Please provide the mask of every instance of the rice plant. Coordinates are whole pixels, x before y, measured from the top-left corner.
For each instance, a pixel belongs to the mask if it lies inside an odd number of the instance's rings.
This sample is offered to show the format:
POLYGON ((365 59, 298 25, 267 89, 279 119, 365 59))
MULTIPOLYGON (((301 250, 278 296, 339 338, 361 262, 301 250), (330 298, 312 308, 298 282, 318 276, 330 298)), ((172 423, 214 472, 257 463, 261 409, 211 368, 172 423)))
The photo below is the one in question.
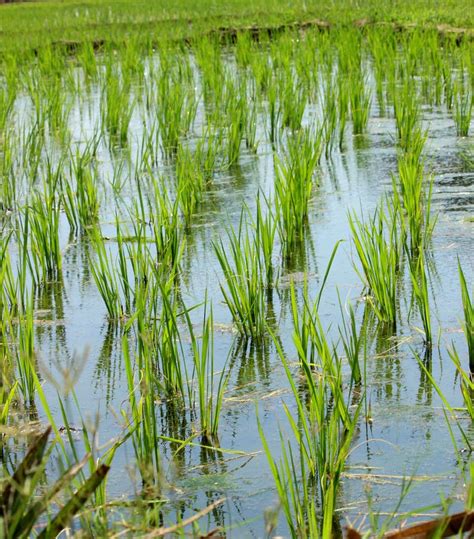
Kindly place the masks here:
POLYGON ((100 204, 98 192, 98 175, 97 170, 93 163, 94 147, 97 147, 98 141, 94 141, 94 146, 89 144, 81 154, 77 148, 76 154, 71 155, 70 167, 70 171, 69 175, 71 180, 62 179, 62 191, 61 195, 62 205, 66 214, 72 234, 76 234, 80 230, 84 232, 98 224, 100 204))
POLYGON ((467 411, 472 421, 474 421, 474 381, 471 369, 469 373, 462 368, 461 359, 454 345, 454 343, 448 351, 450 358, 455 366, 460 379, 460 384, 461 392, 466 411, 467 411))
POLYGON ((237 330, 245 337, 259 338, 264 336, 266 324, 265 275, 260 262, 260 253, 259 246, 248 233, 248 228, 244 222, 242 215, 237 233, 232 229, 227 234, 229 245, 225 245, 222 239, 213 243, 216 255, 223 272, 226 286, 222 282, 220 286, 226 303, 230 311, 237 330))
POLYGON ((34 406, 35 388, 35 381, 34 374, 36 367, 36 360, 34 348, 33 306, 33 295, 31 295, 28 302, 25 306, 25 311, 19 317, 18 322, 15 327, 11 327, 15 334, 17 343, 16 352, 16 362, 18 373, 18 387, 27 406, 34 406))
POLYGON ((428 347, 432 345, 432 332, 430 308, 428 288, 428 284, 425 265, 425 255, 421 252, 416 259, 412 259, 410 262, 410 274, 415 301, 417 305, 422 322, 425 342, 428 347))
MULTIPOLYGON (((450 437, 458 458, 460 458, 463 449, 459 448, 453 431, 452 424, 458 429, 464 444, 470 454, 474 448, 469 434, 463 427, 461 421, 457 418, 455 409, 449 402, 442 389, 435 379, 430 371, 429 365, 425 365, 425 364, 415 351, 415 356, 421 369, 425 374, 441 400, 443 405, 443 410, 450 437)), ((468 406, 467 410, 472 412, 472 406, 468 406)), ((454 362, 456 365, 456 358, 454 357, 455 361, 454 362)), ((469 399, 472 395, 468 395, 469 399)))
POLYGON ((102 89, 101 104, 101 112, 103 125, 107 130, 113 142, 117 142, 122 145, 127 142, 129 125, 133 111, 134 105, 130 100, 129 86, 117 70, 108 65, 106 75, 102 89))
POLYGON ((190 71, 186 69, 184 63, 184 69, 174 67, 170 64, 165 63, 159 75, 157 82, 156 109, 162 146, 165 154, 173 154, 177 149, 180 138, 188 133, 194 121, 197 104, 194 88, 190 79, 190 71))
POLYGON ((179 145, 176 157, 176 165, 177 197, 185 225, 189 227, 192 217, 196 212, 202 199, 204 189, 206 184, 204 175, 201 169, 201 164, 198 156, 193 155, 189 149, 179 145))
MULTIPOLYGON (((344 316, 342 324, 338 329, 345 356, 350 366, 352 378, 354 384, 360 384, 362 380, 361 359, 363 346, 365 355, 365 340, 366 336, 363 331, 357 328, 355 312, 353 307, 350 303, 347 305, 348 319, 344 316)), ((343 307, 339 297, 339 302, 342 313, 343 311, 343 307)))
MULTIPOLYGON (((409 235, 411 255, 416 257, 419 252, 428 246, 436 223, 436 218, 431 216, 431 203, 433 184, 433 177, 424 178, 424 160, 420 157, 421 147, 417 150, 401 153, 398 158, 398 180, 392 175, 394 196, 404 211, 403 220, 406 224, 406 228, 409 235)), ((420 142, 420 146, 425 143, 420 142)))
POLYGON ((472 91, 463 84, 456 84, 454 87, 454 117, 457 135, 461 137, 468 137, 471 122, 474 103, 474 99, 472 91))
POLYGON ((306 106, 306 93, 303 87, 294 82, 289 73, 286 73, 282 80, 280 87, 280 94, 279 98, 280 110, 278 115, 281 119, 281 125, 288 128, 292 131, 298 130, 301 128, 303 116, 306 106))
POLYGON ((194 332, 191 320, 187 317, 187 323, 191 338, 192 353, 197 390, 198 403, 202 441, 206 445, 219 445, 218 432, 219 422, 223 399, 229 376, 226 372, 226 366, 223 367, 220 374, 215 374, 213 313, 211 308, 207 315, 207 305, 203 315, 202 329, 199 341, 194 332), (217 378, 217 388, 215 383, 217 378))
POLYGON ((30 197, 27 206, 19 223, 21 232, 20 240, 25 247, 29 244, 29 248, 26 252, 29 259, 29 263, 34 279, 38 283, 44 280, 54 280, 60 277, 62 266, 62 254, 59 237, 60 207, 55 192, 55 186, 57 182, 45 186, 44 193, 34 192, 30 197))
POLYGON ((92 248, 94 252, 90 254, 89 260, 91 272, 99 292, 105 304, 109 318, 113 320, 120 320, 125 314, 119 290, 117 275, 113 257, 106 247, 101 232, 97 229, 93 229, 90 235, 92 248))
POLYGON ((331 537, 333 533, 340 479, 349 455, 350 446, 357 422, 360 405, 353 411, 350 407, 350 396, 344 395, 342 388, 341 360, 327 340, 317 312, 317 302, 310 307, 305 296, 306 318, 311 329, 305 336, 305 342, 294 340, 299 353, 305 388, 299 388, 280 344, 276 339, 275 344, 286 373, 297 407, 296 417, 285 402, 283 406, 295 443, 295 447, 285 434, 280 431, 282 457, 279 462, 274 459, 260 422, 258 426, 264 448, 277 489, 284 514, 292 537, 331 537), (308 349, 316 351, 316 365, 313 353, 307 354, 308 349))
POLYGON ((408 81, 404 81, 403 85, 395 91, 393 104, 399 145, 404 150, 409 150, 413 145, 413 137, 419 137, 420 108, 417 94, 412 84, 408 81))
POLYGON ((265 285, 267 289, 271 289, 278 282, 278 275, 275 270, 273 258, 274 254, 275 238, 278 224, 272 209, 270 200, 268 200, 259 192, 257 199, 256 216, 253 225, 255 228, 255 239, 257 252, 260 252, 260 263, 262 267, 262 271, 265 276, 265 285), (262 206, 262 196, 265 200, 266 210, 262 206))
POLYGON ((464 317, 463 328, 467 344, 469 360, 469 368, 471 373, 474 373, 474 301, 470 298, 474 297, 474 293, 469 294, 468 288, 464 273, 458 259, 458 268, 461 290, 463 310, 464 317))
MULTIPOLYGON (((151 313, 152 324, 149 333, 143 328, 139 333, 139 341, 146 340, 148 334, 150 341, 150 352, 155 354, 157 365, 159 370, 154 381, 167 397, 172 399, 178 407, 182 405, 186 396, 190 399, 191 388, 189 384, 190 378, 186 364, 183 360, 184 354, 180 323, 186 321, 186 308, 182 303, 178 294, 173 287, 166 283, 157 283, 161 294, 161 305, 152 304, 151 313)), ((139 314, 144 311, 140 309, 139 314)))
POLYGON ((353 128, 353 133, 357 135, 365 133, 369 117, 371 102, 371 97, 370 92, 367 87, 367 83, 364 77, 360 73, 354 77, 349 86, 350 90, 350 97, 351 113, 353 128))
POLYGON ((365 220, 359 219, 355 213, 349 215, 349 223, 352 234, 352 240, 357 253, 361 268, 356 266, 356 270, 364 284, 367 291, 367 300, 371 305, 380 321, 395 324, 397 309, 397 285, 399 278, 399 270, 402 247, 398 227, 398 212, 392 215, 387 215, 383 206, 379 206, 371 219, 365 220))
POLYGON ((156 390, 153 381, 155 376, 151 354, 141 353, 137 359, 138 365, 137 377, 134 373, 134 365, 130 355, 128 339, 125 335, 122 339, 122 348, 129 395, 128 396, 130 408, 129 416, 125 411, 122 412, 130 426, 132 437, 132 443, 143 485, 147 489, 159 494, 163 483, 161 456, 158 443, 159 433, 158 429, 156 404, 155 400, 156 390))
POLYGON ((304 129, 288 139, 287 152, 280 158, 275 158, 275 197, 278 231, 283 248, 284 257, 288 258, 296 244, 303 239, 304 231, 308 221, 309 205, 315 181, 314 176, 321 154, 321 131, 315 134, 308 129, 304 129))

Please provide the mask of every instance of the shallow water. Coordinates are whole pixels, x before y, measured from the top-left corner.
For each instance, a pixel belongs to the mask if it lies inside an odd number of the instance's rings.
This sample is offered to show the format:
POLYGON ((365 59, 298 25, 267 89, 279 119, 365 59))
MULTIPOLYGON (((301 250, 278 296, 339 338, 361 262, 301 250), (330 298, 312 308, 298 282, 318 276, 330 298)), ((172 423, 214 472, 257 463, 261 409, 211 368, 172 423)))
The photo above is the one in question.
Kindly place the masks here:
MULTIPOLYGON (((254 212, 257 192, 273 193, 273 153, 264 128, 265 115, 261 112, 256 136, 261 141, 256 156, 244 150, 236 165, 217 173, 187 237, 180 291, 186 306, 200 305, 206 296, 214 308, 216 369, 231 368, 231 376, 225 396, 219 432, 222 454, 191 445, 175 457, 169 443, 162 442, 167 484, 164 493, 171 502, 164 514, 165 526, 174 523, 181 510, 186 517, 224 495, 226 502, 209 516, 209 527, 226 526, 229 537, 264 537, 263 510, 279 505, 257 428, 257 413, 275 456, 279 455, 280 431, 290 433, 281 402, 295 408, 283 367, 270 337, 257 347, 239 343, 219 287, 223 277, 212 247, 212 240, 223 238, 226 227, 237 226, 244 202, 254 212)), ((411 293, 407 276, 400 302, 400 318, 395 335, 385 335, 375 327, 370 327, 366 377, 370 424, 361 416, 341 489, 340 504, 341 522, 359 523, 369 507, 384 514, 395 509, 405 478, 413 477, 413 485, 398 511, 426 511, 443 497, 453 499, 452 511, 462 507, 465 491, 462 474, 463 462, 458 462, 443 413, 442 402, 416 360, 414 352, 425 354, 416 309, 410 309, 411 293)), ((331 269, 320 307, 321 320, 335 341, 341 317, 338 297, 354 305, 359 323, 365 310, 361 283, 352 263, 356 253, 351 245, 347 215, 350 210, 370 216, 384 193, 392 191, 391 174, 396 172, 395 125, 392 117, 381 117, 374 102, 366 136, 353 137, 348 123, 343 151, 335 150, 331 158, 322 158, 311 204, 308 234, 299 257, 289 270, 284 269, 273 302, 277 331, 290 363, 295 361, 288 283, 294 278, 300 301, 305 277, 311 297, 316 295, 336 241, 343 240, 331 269)), ((65 216, 61 225, 63 252, 63 284, 43 287, 37 297, 35 346, 45 382, 44 389, 58 424, 63 424, 51 376, 63 387, 58 367, 71 365, 81 371, 74 386, 82 416, 91 420, 99 415, 99 445, 124 432, 120 409, 125 408, 128 394, 121 349, 122 329, 107 321, 106 311, 91 275, 86 254, 89 245, 85 239, 70 242, 65 216)), ((466 219, 474 214, 474 171, 464 170, 460 155, 473 141, 457 137, 454 122, 443 107, 423 113, 423 123, 430 132, 425 151, 427 168, 434 176, 432 212, 438 215, 431 251, 430 296, 435 338, 430 369, 452 407, 463 406, 458 380, 446 349, 453 341, 463 361, 467 361, 467 348, 460 327, 462 312, 457 267, 458 256, 469 284, 474 276, 474 224, 466 219)), ((127 165, 123 172, 124 186, 118 200, 108 182, 121 159, 121 149, 113 155, 102 140, 98 153, 101 187, 101 228, 111 252, 116 252, 114 216, 117 208, 126 209, 137 195, 127 165)), ((130 441, 118 448, 108 480, 109 497, 131 499, 141 490, 130 441)), ((100 121, 99 89, 92 86, 90 93, 74 98, 69 123, 73 144, 84 145, 100 121)), ((163 434, 186 439, 198 428, 183 417, 172 417, 165 403, 159 405, 163 434)), ((135 156, 144 127, 137 106, 129 127, 129 152, 135 156)), ((29 124, 31 109, 27 98, 20 95, 15 103, 19 126, 29 124)), ((79 426, 81 421, 71 395, 63 397, 71 425, 79 426)), ((303 124, 314 124, 317 111, 308 107, 303 124)), ((474 431, 468 418, 458 415, 471 440, 474 431)), ((194 133, 199 133, 204 112, 200 101, 194 133)), ((172 168, 160 159, 156 171, 169 175, 172 168)), ((192 312, 193 322, 199 327, 203 307, 192 312)), ((285 536, 286 530, 281 514, 277 531, 285 536)), ((457 442, 462 445, 459 433, 451 420, 457 442)), ((39 407, 40 421, 47 420, 39 407)))

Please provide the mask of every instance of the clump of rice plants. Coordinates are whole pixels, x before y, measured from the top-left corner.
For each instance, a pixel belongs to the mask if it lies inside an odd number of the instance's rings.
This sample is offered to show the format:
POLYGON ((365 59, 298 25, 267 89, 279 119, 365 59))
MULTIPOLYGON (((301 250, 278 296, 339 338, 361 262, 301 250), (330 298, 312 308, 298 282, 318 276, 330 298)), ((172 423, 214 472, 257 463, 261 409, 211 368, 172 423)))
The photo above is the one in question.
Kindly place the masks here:
POLYGON ((474 95, 470 89, 464 84, 455 84, 454 89, 454 114, 453 114, 456 126, 457 135, 461 137, 468 137, 471 122, 474 103, 474 95))
POLYGON ((192 72, 185 63, 174 66, 169 60, 165 60, 162 65, 157 80, 156 109, 162 146, 166 155, 173 154, 177 150, 180 138, 188 133, 194 121, 197 107, 197 102, 192 79, 192 72))
POLYGON ((82 153, 77 149, 75 154, 71 155, 70 174, 71 180, 62 179, 62 186, 61 201, 71 229, 71 233, 75 234, 80 230, 84 232, 98 224, 100 205, 98 191, 97 169, 93 165, 94 153, 94 146, 97 147, 98 141, 94 141, 94 144, 88 145, 82 153))
POLYGON ((60 278, 62 266, 62 254, 59 237, 60 205, 54 192, 57 182, 45 186, 44 193, 35 192, 30 196, 28 204, 19 222, 20 232, 19 240, 23 243, 23 248, 28 260, 31 273, 36 283, 40 283, 44 280, 55 280, 60 278))
POLYGON ((404 81, 403 85, 395 91, 393 104, 399 145, 404 150, 410 150, 413 146, 413 137, 419 137, 420 107, 419 100, 413 85, 408 81, 404 81))
POLYGON ((392 175, 394 195, 403 210, 403 221, 406 225, 406 230, 409 236, 411 255, 416 257, 418 253, 428 245, 431 238, 436 221, 431 215, 431 201, 433 185, 433 177, 424 177, 424 162, 421 156, 422 149, 426 136, 417 130, 416 135, 412 137, 413 148, 408 151, 400 153, 398 157, 398 180, 392 175))
POLYGON ((200 167, 199 154, 196 158, 189 149, 180 145, 177 152, 176 159, 176 167, 177 197, 179 206, 184 220, 185 226, 189 226, 192 218, 196 211, 202 198, 204 189, 206 184, 204 175, 200 167))
POLYGON ((261 201, 262 196, 259 192, 257 199, 256 216, 253 225, 255 229, 255 238, 256 248, 260 255, 260 262, 265 278, 265 285, 268 290, 275 286, 278 280, 278 276, 275 270, 273 258, 274 252, 275 238, 278 224, 271 206, 271 201, 265 199, 265 210, 261 201))
POLYGON ((425 265, 425 255, 421 251, 416 258, 410 260, 410 274, 415 301, 418 307, 423 326, 424 336, 425 342, 428 347, 432 345, 432 330, 427 278, 425 265))
POLYGON ((119 72, 110 65, 108 65, 106 75, 102 89, 101 112, 103 125, 109 134, 113 142, 117 142, 122 145, 127 142, 128 134, 128 130, 134 106, 130 99, 130 87, 128 83, 119 72))
POLYGON ((98 290, 105 304, 109 318, 115 320, 121 319, 125 314, 120 295, 116 269, 114 263, 114 259, 106 247, 101 233, 98 229, 93 229, 90 238, 94 253, 90 255, 90 269, 98 290))
POLYGON ((349 215, 349 223, 352 234, 352 240, 355 247, 361 268, 355 267, 365 286, 367 293, 367 298, 380 321, 392 324, 396 323, 397 303, 397 284, 399 279, 400 261, 403 246, 399 229, 399 216, 397 210, 387 213, 383 205, 379 205, 372 218, 365 220, 358 218, 355 213, 349 215))
POLYGON ((280 158, 276 158, 275 167, 275 199, 278 224, 278 230, 283 249, 283 254, 285 258, 291 257, 291 252, 297 243, 303 239, 304 232, 308 219, 309 206, 314 184, 314 176, 321 154, 321 131, 314 133, 307 128, 299 132, 289 139, 286 153, 280 158))
POLYGON ((161 457, 159 446, 159 435, 157 417, 156 394, 155 373, 152 362, 152 355, 141 348, 137 360, 137 377, 134 373, 134 365, 130 355, 129 344, 126 334, 122 339, 122 347, 129 395, 128 396, 130 407, 129 415, 123 412, 132 429, 132 442, 143 486, 148 490, 152 489, 156 493, 160 493, 163 479, 161 457))
POLYGON ((351 81, 349 85, 351 114, 353 127, 353 133, 356 135, 363 134, 366 130, 369 117, 371 102, 371 97, 369 89, 367 87, 367 83, 362 74, 357 74, 351 81))
POLYGON ((221 284, 221 289, 237 330, 245 337, 259 338, 263 336, 266 326, 266 307, 265 284, 266 273, 263 269, 261 262, 261 254, 259 245, 249 233, 248 228, 244 222, 242 216, 237 233, 233 230, 228 232, 228 248, 221 239, 214 243, 214 249, 218 260, 223 272, 226 285, 221 284))
POLYGON ((298 408, 294 415, 287 404, 283 405, 293 439, 288 439, 288 435, 281 430, 280 435, 282 456, 278 462, 274 457, 264 434, 263 427, 259 421, 259 432, 276 486, 282 508, 292 537, 331 537, 333 533, 341 475, 345 467, 358 418, 360 405, 351 410, 350 396, 343 393, 341 362, 334 349, 328 342, 317 312, 317 302, 311 307, 305 295, 303 307, 310 331, 305 334, 305 343, 298 337, 295 343, 299 354, 304 386, 300 387, 296 382, 280 343, 275 338, 275 344, 298 408))
POLYGON ((189 315, 186 320, 191 337, 192 352, 194 365, 194 371, 197 387, 198 406, 202 436, 202 440, 205 445, 219 445, 218 432, 219 422, 225 389, 228 381, 228 375, 224 367, 218 376, 214 371, 215 366, 214 355, 214 332, 212 307, 208 315, 206 307, 203 317, 202 329, 199 341, 195 334, 189 315), (217 388, 215 383, 217 378, 217 388))
POLYGON ((458 267, 461 290, 464 319, 463 324, 463 329, 467 344, 469 360, 469 368, 471 373, 474 373, 474 303, 473 299, 474 295, 471 291, 470 295, 464 273, 458 260, 458 267))

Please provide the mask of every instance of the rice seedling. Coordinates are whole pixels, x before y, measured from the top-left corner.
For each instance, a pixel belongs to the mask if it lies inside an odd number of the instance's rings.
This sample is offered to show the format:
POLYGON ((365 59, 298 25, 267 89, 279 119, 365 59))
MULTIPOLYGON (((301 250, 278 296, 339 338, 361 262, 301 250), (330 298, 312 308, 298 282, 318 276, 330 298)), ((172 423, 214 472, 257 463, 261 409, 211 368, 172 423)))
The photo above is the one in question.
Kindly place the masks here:
POLYGON ((0 211, 5 211, 13 208, 17 206, 18 192, 18 184, 14 170, 15 155, 13 147, 16 143, 10 134, 5 134, 1 143, 2 159, 0 162, 0 211))
POLYGON ((72 102, 64 102, 64 96, 65 94, 60 79, 54 79, 54 83, 50 83, 45 91, 46 108, 45 113, 50 130, 65 146, 68 141, 68 122, 72 106, 72 102))
POLYGON ((250 64, 252 53, 252 41, 251 37, 250 32, 244 31, 238 33, 235 45, 235 54, 236 62, 240 67, 245 68, 249 66, 250 64))
POLYGON ((143 251, 146 244, 143 230, 143 226, 134 228, 137 233, 131 242, 127 242, 123 235, 118 215, 116 217, 117 264, 117 280, 120 286, 123 299, 124 312, 130 315, 133 313, 135 306, 138 302, 138 296, 145 293, 146 285, 146 277, 149 273, 149 269, 147 264, 148 260, 143 251), (132 280, 130 273, 130 267, 131 267, 134 279, 132 280))
POLYGON ((416 259, 412 259, 410 262, 410 276, 413 288, 414 297, 419 311, 422 322, 425 342, 428 347, 430 347, 432 343, 432 334, 431 319, 427 280, 425 264, 425 257, 422 251, 416 259))
POLYGON ((224 66, 221 55, 221 48, 218 40, 213 36, 205 36, 198 39, 194 47, 196 61, 200 70, 202 81, 204 101, 209 111, 219 107, 224 89, 224 66))
POLYGON ((469 368, 471 373, 474 373, 474 301, 470 298, 474 296, 473 292, 470 296, 464 273, 458 259, 458 268, 461 290, 463 310, 464 315, 463 328, 467 344, 469 360, 469 368))
POLYGON ((472 91, 463 84, 454 84, 454 98, 453 96, 454 106, 454 117, 457 135, 461 137, 468 137, 474 103, 474 99, 472 91))
POLYGON ((190 333, 195 377, 196 377, 200 423, 203 445, 219 445, 218 433, 219 421, 225 391, 229 377, 225 365, 217 378, 214 371, 215 366, 214 357, 214 332, 212 307, 207 315, 207 305, 203 317, 202 327, 199 344, 189 317, 187 315, 187 325, 190 333), (215 388, 215 377, 217 381, 217 388, 215 388))
POLYGON ((25 403, 30 406, 34 406, 35 386, 34 372, 36 367, 35 363, 34 340, 33 313, 33 294, 31 298, 25 306, 25 312, 19 316, 18 322, 15 329, 17 345, 16 354, 16 363, 18 371, 18 387, 22 394, 25 403))
POLYGON ((298 305, 296 294, 295 284, 292 282, 290 288, 290 295, 293 326, 293 339, 300 361, 306 361, 310 366, 315 367, 319 363, 317 358, 328 357, 331 355, 331 350, 327 347, 328 342, 325 338, 321 340, 322 329, 318 313, 318 309, 328 276, 336 255, 340 242, 337 242, 333 249, 324 275, 321 283, 319 292, 312 306, 310 304, 308 297, 308 292, 307 281, 304 282, 303 295, 303 309, 298 305))
POLYGON ((404 210, 404 219, 410 240, 410 254, 416 257, 418 253, 428 245, 437 220, 431 216, 431 203, 433 184, 433 178, 424 179, 424 161, 420 156, 425 137, 421 133, 412 139, 419 141, 411 151, 403 153, 398 156, 398 181, 392 176, 393 189, 395 198, 404 210))
POLYGON ((394 94, 394 100, 393 104, 396 123, 397 134, 400 147, 404 150, 410 150, 413 146, 413 137, 419 140, 420 134, 419 128, 420 116, 420 108, 417 95, 409 81, 404 81, 402 88, 397 88, 394 94))
POLYGON ((196 158, 189 149, 180 145, 178 148, 176 158, 176 166, 177 198, 185 226, 189 227, 192 217, 198 208, 202 198, 205 185, 205 180, 204 175, 200 167, 199 154, 196 158))
MULTIPOLYGON (((342 325, 338 329, 340 337, 346 358, 350 366, 352 379, 354 384, 360 384, 362 380, 362 373, 360 365, 360 358, 363 345, 365 349, 365 335, 363 330, 358 331, 356 322, 355 311, 351 303, 347 304, 348 320, 344 316, 342 325)), ((339 302, 341 311, 343 314, 344 309, 339 296, 339 302)))
MULTIPOLYGON (((93 419, 85 419, 81 411, 79 401, 73 386, 78 378, 74 378, 70 387, 66 387, 65 396, 70 392, 82 426, 80 439, 78 439, 76 429, 71 425, 63 398, 58 394, 59 405, 64 426, 62 430, 67 438, 68 446, 60 439, 59 448, 58 463, 62 474, 66 473, 66 467, 83 462, 88 463, 90 474, 95 474, 97 470, 104 466, 111 467, 116 451, 127 439, 126 435, 120 436, 106 444, 107 448, 99 446, 99 418, 98 414, 93 419), (82 446, 87 454, 81 459, 82 446)), ((107 504, 107 475, 90 496, 90 504, 93 512, 79 513, 78 517, 82 529, 92 535, 106 534, 110 524, 108 520, 105 508, 107 504)), ((84 471, 81 468, 76 481, 80 485, 86 478, 84 471)))
POLYGON ((322 131, 314 133, 308 129, 304 129, 288 139, 287 152, 280 158, 275 158, 275 197, 278 231, 283 248, 283 254, 285 258, 289 257, 295 245, 302 240, 304 232, 308 219, 309 204, 312 194, 314 183, 314 176, 321 154, 322 131))
POLYGON ((397 301, 397 285, 399 278, 400 261, 402 246, 400 240, 400 234, 398 230, 398 211, 388 215, 382 205, 377 208, 372 218, 367 221, 360 220, 355 214, 349 214, 349 223, 352 234, 352 239, 362 268, 355 267, 357 272, 363 282, 367 292, 367 300, 371 305, 380 321, 394 325, 396 321, 397 301))
POLYGON ((108 64, 105 78, 101 92, 101 106, 102 124, 109 134, 113 142, 123 145, 127 142, 129 126, 134 106, 133 102, 130 102, 130 89, 127 81, 120 77, 119 72, 108 64))
POLYGON ((98 290, 105 304, 109 318, 113 320, 119 320, 126 314, 123 307, 118 283, 117 273, 111 253, 107 250, 100 230, 93 228, 90 234, 91 244, 93 248, 93 254, 89 254, 89 259, 90 269, 98 290))
POLYGON ((220 153, 222 153, 222 132, 215 131, 211 128, 207 127, 202 136, 198 142, 195 152, 195 156, 205 177, 206 183, 210 184, 212 180, 214 172, 218 166, 218 158, 220 153))
MULTIPOLYGON (((178 407, 182 405, 186 396, 190 399, 191 388, 189 382, 189 376, 186 364, 183 360, 184 355, 181 333, 180 322, 186 323, 186 309, 173 287, 166 284, 158 283, 158 287, 161 293, 161 303, 160 307, 153 305, 151 311, 151 318, 152 322, 149 333, 145 331, 145 327, 140 332, 140 344, 142 340, 142 334, 146 340, 148 334, 150 339, 151 351, 156 354, 156 359, 159 370, 159 377, 155 377, 155 382, 169 399, 173 400, 178 407)), ((142 314, 143 310, 138 313, 142 314)))
MULTIPOLYGON (((16 394, 18 386, 16 381, 12 385, 7 378, 5 371, 0 382, 0 426, 5 427, 8 423, 14 408, 16 394)), ((5 357, 1 357, 4 368, 6 365, 5 357)), ((3 352, 1 344, 0 346, 0 353, 3 352)))
POLYGON ((255 228, 255 240, 257 252, 260 252, 260 261, 265 278, 265 285, 268 290, 277 284, 278 280, 278 276, 275 271, 273 259, 275 238, 277 229, 277 221, 272 211, 271 202, 264 197, 266 207, 265 214, 261 200, 262 196, 260 192, 257 197, 256 217, 253 224, 255 228))
POLYGON ((293 81, 290 73, 286 73, 282 78, 280 90, 279 98, 281 125, 288 128, 291 131, 296 131, 301 128, 303 116, 306 106, 306 93, 304 88, 293 81))
POLYGON ((5 136, 5 130, 11 114, 16 97, 14 93, 7 91, 4 87, 0 87, 0 140, 2 143, 5 136))
MULTIPOLYGON (((326 82, 324 106, 323 131, 324 136, 325 152, 326 159, 330 156, 334 148, 335 136, 337 132, 338 112, 338 107, 337 96, 332 90, 332 74, 328 74, 330 78, 326 82)), ((340 115, 345 122, 345 116, 340 108, 340 115)))
POLYGON ((122 337, 122 347, 129 394, 130 416, 123 412, 127 421, 131 426, 132 442, 143 486, 147 489, 152 489, 155 493, 159 494, 162 482, 162 465, 158 442, 159 433, 156 412, 154 374, 151 354, 143 353, 138 358, 138 379, 134 374, 134 370, 127 337, 122 337))
POLYGON ((30 269, 35 280, 38 283, 44 280, 55 280, 60 277, 62 266, 62 255, 59 237, 60 205, 56 199, 55 190, 58 183, 58 169, 53 181, 44 186, 44 193, 34 192, 30 197, 23 216, 19 219, 20 233, 19 241, 23 242, 24 251, 28 258, 30 269))
POLYGON ((450 357, 459 375, 461 392, 465 406, 465 408, 471 418, 474 422, 474 381, 471 370, 469 373, 464 370, 461 365, 461 360, 457 351, 453 343, 448 352, 450 357))
POLYGON ((381 117, 385 115, 387 106, 385 92, 385 86, 389 77, 389 73, 393 73, 395 62, 395 53, 396 45, 392 34, 388 34, 377 29, 368 32, 367 38, 368 44, 373 61, 375 84, 375 91, 378 105, 381 117))
POLYGON ((222 269, 227 288, 221 283, 220 287, 226 303, 230 311, 237 330, 245 337, 260 338, 264 335, 266 326, 265 274, 260 262, 260 253, 258 243, 250 237, 247 225, 244 223, 242 214, 237 234, 233 229, 227 233, 229 244, 228 248, 221 239, 213 244, 218 261, 222 269))
POLYGON ((260 435, 290 531, 292 537, 332 537, 335 525, 335 515, 340 478, 350 451, 350 446, 359 414, 360 404, 354 411, 350 411, 350 398, 342 394, 341 361, 326 339, 317 311, 317 302, 310 308, 305 297, 305 309, 311 331, 306 334, 306 341, 295 340, 301 363, 305 385, 303 391, 297 386, 282 348, 276 339, 275 343, 297 406, 296 418, 286 403, 282 404, 297 448, 293 449, 286 436, 280 431, 282 457, 277 464, 266 440, 262 425, 258 422, 260 435), (319 372, 315 372, 314 355, 307 355, 307 350, 317 351, 316 364, 319 372), (299 453, 299 462, 295 456, 295 450, 299 453))
POLYGON ((257 153, 258 146, 259 142, 257 139, 257 127, 258 121, 257 102, 257 98, 255 94, 255 90, 253 90, 251 96, 246 97, 251 100, 251 104, 248 109, 245 120, 244 129, 244 135, 246 148, 253 153, 257 153))
POLYGON ((279 136, 280 114, 280 110, 278 106, 277 99, 277 91, 275 85, 271 85, 267 92, 268 100, 269 131, 269 138, 272 144, 275 144, 277 141, 279 136))
POLYGON ((90 82, 94 82, 97 80, 98 72, 98 66, 96 56, 93 47, 92 43, 88 42, 84 42, 76 55, 76 59, 78 63, 81 67, 84 74, 86 83, 88 88, 90 86, 90 82))
POLYGON ((192 72, 187 68, 184 62, 179 69, 169 64, 165 64, 160 73, 157 82, 157 111, 158 121, 161 140, 164 152, 169 155, 174 153, 178 147, 180 137, 185 136, 189 131, 194 121, 197 108, 197 102, 192 79, 192 72))
POLYGON ((237 82, 233 82, 231 78, 226 84, 223 97, 224 101, 224 108, 226 119, 225 139, 224 144, 225 159, 228 167, 238 161, 240 155, 242 142, 245 132, 247 122, 246 118, 248 114, 248 107, 245 94, 240 89, 237 82))
POLYGON ((338 101, 338 105, 339 143, 339 149, 342 151, 349 108, 349 85, 346 79, 341 76, 338 79, 338 91, 337 95, 338 101))
POLYGON ((362 74, 358 74, 352 78, 350 86, 350 95, 351 115, 354 135, 359 135, 365 133, 369 117, 371 102, 371 97, 370 92, 367 87, 367 83, 362 74))
MULTIPOLYGON (((100 204, 99 200, 98 189, 97 171, 92 162, 93 160, 94 151, 91 143, 81 154, 78 149, 75 155, 71 156, 69 176, 74 179, 75 189, 71 181, 62 179, 62 186, 61 201, 71 229, 71 233, 76 234, 79 230, 86 231, 90 228, 98 225, 100 204)), ((99 141, 93 142, 96 148, 99 141)))
POLYGON ((154 267, 158 274, 167 274, 170 278, 176 276, 179 271, 179 266, 185 245, 179 207, 179 197, 172 201, 167 190, 162 187, 159 181, 152 177, 152 190, 146 201, 139 186, 139 204, 135 204, 133 222, 148 223, 152 242, 155 250, 155 255, 157 262, 154 267))
POLYGON ((265 96, 272 86, 271 82, 273 74, 270 62, 263 45, 261 45, 250 57, 250 68, 253 78, 254 78, 257 91, 265 96))

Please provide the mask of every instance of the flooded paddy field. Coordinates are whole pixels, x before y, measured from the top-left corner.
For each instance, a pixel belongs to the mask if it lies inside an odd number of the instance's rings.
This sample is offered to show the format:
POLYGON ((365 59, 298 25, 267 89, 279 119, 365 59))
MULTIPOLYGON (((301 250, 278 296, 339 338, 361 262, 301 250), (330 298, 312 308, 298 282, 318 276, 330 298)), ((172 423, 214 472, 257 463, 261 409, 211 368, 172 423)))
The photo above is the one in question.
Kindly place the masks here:
MULTIPOLYGON (((6 55, 0 77, 0 283, 2 384, 0 394, 4 478, 12 474, 38 433, 51 424, 55 442, 25 503, 27 507, 72 465, 88 454, 84 467, 50 504, 52 515, 102 463, 110 466, 106 479, 88 493, 88 504, 74 512, 73 529, 84 536, 183 534, 234 537, 338 537, 348 523, 375 534, 399 524, 469 509, 472 502, 473 387, 469 372, 474 366, 472 287, 474 251, 474 150, 471 121, 474 83, 473 45, 426 31, 367 29, 285 31, 272 37, 242 32, 232 44, 207 36, 189 44, 131 42, 97 51, 84 44, 73 58, 60 48, 45 48, 23 65, 6 55)), ((43 511, 35 520, 38 531, 49 522, 43 511)), ((5 522, 18 527, 12 504, 5 522)))

